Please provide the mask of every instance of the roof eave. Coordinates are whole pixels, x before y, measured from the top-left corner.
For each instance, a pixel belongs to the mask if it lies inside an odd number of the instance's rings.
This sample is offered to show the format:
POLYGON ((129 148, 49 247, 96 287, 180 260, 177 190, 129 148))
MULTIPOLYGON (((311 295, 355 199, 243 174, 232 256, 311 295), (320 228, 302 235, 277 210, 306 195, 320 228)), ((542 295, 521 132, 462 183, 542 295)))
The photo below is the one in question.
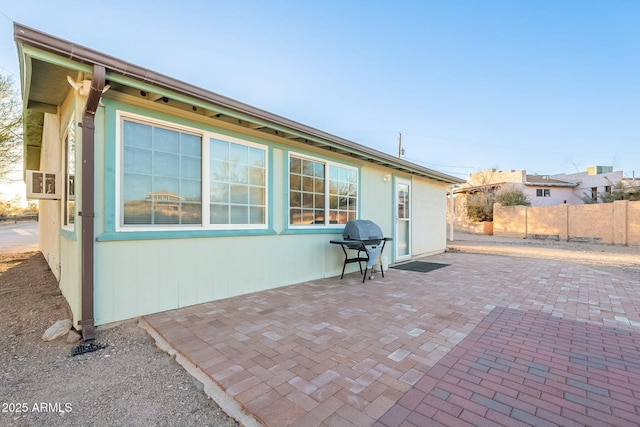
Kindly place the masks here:
POLYGON ((303 135, 329 147, 348 151, 368 161, 408 173, 417 175, 449 184, 461 184, 464 180, 397 158, 387 154, 308 126, 218 94, 132 64, 119 59, 38 31, 14 22, 14 37, 19 46, 30 46, 88 65, 99 65, 105 67, 112 76, 116 74, 185 95, 185 96, 218 106, 233 112, 239 116, 303 135))

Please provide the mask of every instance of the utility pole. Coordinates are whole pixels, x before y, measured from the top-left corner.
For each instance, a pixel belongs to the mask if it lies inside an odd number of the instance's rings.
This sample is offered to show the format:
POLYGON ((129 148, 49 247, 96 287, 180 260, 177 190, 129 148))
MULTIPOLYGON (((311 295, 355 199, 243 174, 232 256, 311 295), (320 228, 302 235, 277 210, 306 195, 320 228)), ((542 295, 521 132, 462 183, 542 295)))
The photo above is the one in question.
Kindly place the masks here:
POLYGON ((398 147, 398 158, 401 158, 405 151, 404 150, 402 147, 402 136, 401 132, 399 132, 398 147))

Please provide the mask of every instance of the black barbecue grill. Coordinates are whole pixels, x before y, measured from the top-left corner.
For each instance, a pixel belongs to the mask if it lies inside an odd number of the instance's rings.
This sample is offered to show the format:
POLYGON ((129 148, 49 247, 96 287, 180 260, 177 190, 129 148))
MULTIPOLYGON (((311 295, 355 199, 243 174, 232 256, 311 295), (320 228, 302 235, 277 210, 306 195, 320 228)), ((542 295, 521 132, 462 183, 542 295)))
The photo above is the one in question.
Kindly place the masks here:
MULTIPOLYGON (((382 252, 387 241, 391 241, 392 238, 384 236, 379 226, 370 220, 350 220, 345 226, 341 240, 331 240, 330 243, 340 245, 344 253, 345 258, 342 271, 341 278, 343 278, 346 265, 350 263, 359 262, 360 271, 363 275, 363 283, 365 282, 368 268, 372 270, 374 265, 378 264, 382 252), (357 251, 357 255, 350 258, 348 251, 357 251), (366 262, 366 266, 363 273, 362 262, 366 262), (364 257, 360 255, 364 253, 364 257)), ((384 272, 381 265, 382 278, 384 276, 384 272)))

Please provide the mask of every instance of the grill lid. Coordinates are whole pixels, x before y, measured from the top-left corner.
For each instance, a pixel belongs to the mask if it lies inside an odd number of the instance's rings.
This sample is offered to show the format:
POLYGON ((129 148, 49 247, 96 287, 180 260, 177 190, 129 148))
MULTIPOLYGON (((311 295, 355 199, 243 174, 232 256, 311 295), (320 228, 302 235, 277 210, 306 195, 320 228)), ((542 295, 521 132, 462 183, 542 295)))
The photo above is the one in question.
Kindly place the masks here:
POLYGON ((356 240, 363 241, 380 240, 384 238, 381 228, 376 224, 369 220, 350 220, 345 226, 343 233, 343 238, 346 240, 356 240))

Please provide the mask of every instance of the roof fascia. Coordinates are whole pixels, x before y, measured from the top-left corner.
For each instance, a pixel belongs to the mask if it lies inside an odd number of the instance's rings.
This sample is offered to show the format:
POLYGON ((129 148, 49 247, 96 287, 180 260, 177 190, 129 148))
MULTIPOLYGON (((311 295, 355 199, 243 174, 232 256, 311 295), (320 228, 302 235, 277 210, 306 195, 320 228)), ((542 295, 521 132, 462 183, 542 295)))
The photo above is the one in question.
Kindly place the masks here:
POLYGON ((193 103, 195 99, 204 102, 203 108, 218 110, 222 113, 303 138, 311 140, 321 145, 331 147, 336 150, 351 152, 355 155, 393 169, 451 184, 463 183, 464 180, 397 158, 387 154, 268 112, 195 86, 123 61, 111 56, 69 42, 21 25, 14 22, 14 38, 27 54, 79 71, 90 73, 94 64, 105 67, 107 71, 107 79, 137 86, 144 83, 148 89, 157 93, 159 87, 169 91, 172 97, 193 103), (213 108, 205 104, 213 104, 213 108))

